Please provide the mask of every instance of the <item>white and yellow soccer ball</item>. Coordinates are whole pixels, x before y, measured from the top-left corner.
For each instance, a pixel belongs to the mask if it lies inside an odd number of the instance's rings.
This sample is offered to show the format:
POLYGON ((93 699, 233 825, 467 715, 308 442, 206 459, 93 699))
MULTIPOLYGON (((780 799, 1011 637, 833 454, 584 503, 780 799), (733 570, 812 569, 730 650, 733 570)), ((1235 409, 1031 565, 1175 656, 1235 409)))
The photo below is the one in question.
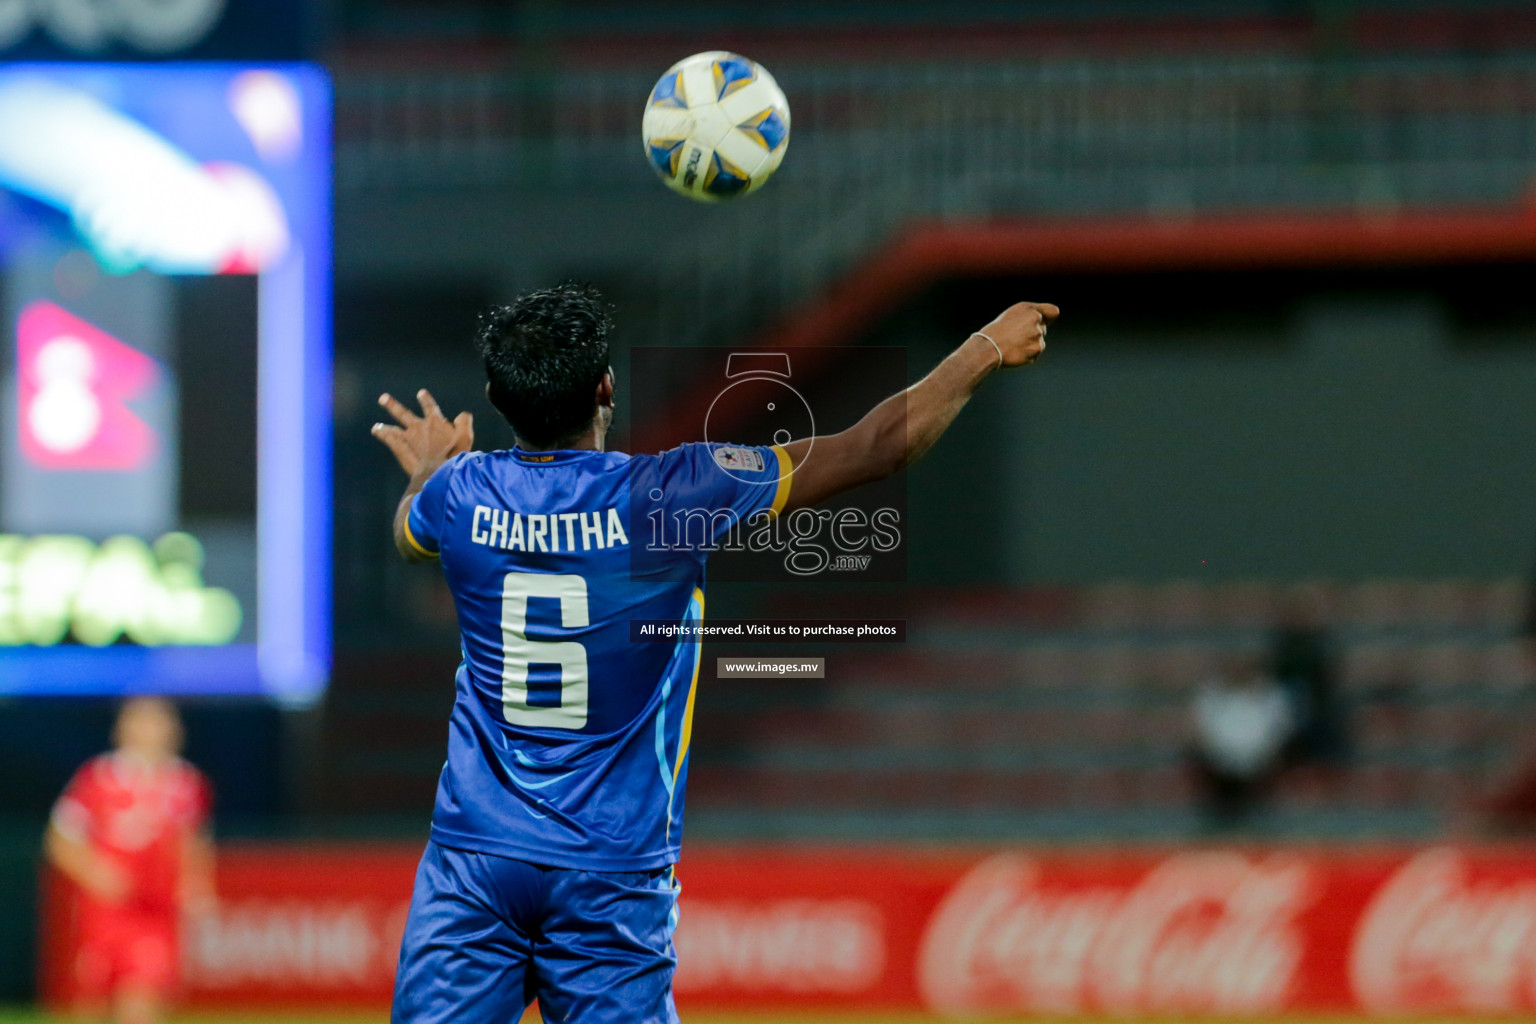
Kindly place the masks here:
POLYGON ((647 157, 664 182, 675 191, 701 202, 717 202, 741 196, 762 186, 781 164, 790 135, 790 108, 783 93, 768 70, 748 58, 726 51, 711 51, 687 57, 666 70, 650 94, 643 117, 642 131, 647 157))

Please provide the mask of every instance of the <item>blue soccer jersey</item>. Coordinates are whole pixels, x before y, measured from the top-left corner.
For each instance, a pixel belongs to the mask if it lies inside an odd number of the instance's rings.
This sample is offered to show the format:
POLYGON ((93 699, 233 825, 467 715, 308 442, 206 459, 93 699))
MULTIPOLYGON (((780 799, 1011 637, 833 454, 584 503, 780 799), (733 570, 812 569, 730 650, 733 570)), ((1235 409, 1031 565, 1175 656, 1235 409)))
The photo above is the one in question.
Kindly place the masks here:
POLYGON ((789 492, 790 460, 783 448, 688 444, 653 457, 586 451, 466 453, 435 472, 409 508, 406 539, 423 554, 438 556, 457 608, 462 644, 447 757, 437 794, 431 835, 439 844, 559 867, 591 871, 641 871, 672 864, 678 856, 692 719, 700 662, 699 641, 689 636, 672 643, 636 642, 630 620, 701 623, 704 613, 704 563, 713 541, 733 525, 782 511, 789 492))

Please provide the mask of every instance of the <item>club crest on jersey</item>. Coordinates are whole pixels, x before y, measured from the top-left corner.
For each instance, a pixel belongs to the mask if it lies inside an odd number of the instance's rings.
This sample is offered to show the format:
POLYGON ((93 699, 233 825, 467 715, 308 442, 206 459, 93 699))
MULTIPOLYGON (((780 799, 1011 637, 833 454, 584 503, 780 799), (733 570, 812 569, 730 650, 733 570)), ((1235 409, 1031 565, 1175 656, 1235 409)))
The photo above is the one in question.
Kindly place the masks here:
POLYGON ((741 472, 761 472, 765 467, 765 461, 761 452, 754 449, 732 446, 721 446, 713 450, 713 456, 718 465, 727 470, 741 472))

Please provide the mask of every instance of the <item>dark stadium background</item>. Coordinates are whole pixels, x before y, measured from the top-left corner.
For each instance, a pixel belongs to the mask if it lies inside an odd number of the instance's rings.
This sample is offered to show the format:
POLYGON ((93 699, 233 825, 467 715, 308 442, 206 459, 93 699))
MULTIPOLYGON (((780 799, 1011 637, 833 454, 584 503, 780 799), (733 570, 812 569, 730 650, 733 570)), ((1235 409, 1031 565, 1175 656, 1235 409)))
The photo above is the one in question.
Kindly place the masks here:
MULTIPOLYGON (((1536 537, 1536 303, 1536 4, 1474 0, 1186 0, 938 3, 333 0, 280 6, 242 32, 220 30, 195 56, 317 59, 335 87, 334 669, 327 697, 308 711, 244 701, 187 702, 188 755, 214 778, 221 840, 423 840, 442 752, 458 647, 449 596, 437 573, 395 559, 387 526, 400 486, 396 466, 368 434, 378 392, 430 387, 446 410, 473 409, 482 447, 511 443, 482 397, 471 336, 481 307, 567 276, 595 281, 618 305, 618 348, 759 343, 905 346, 913 375, 1016 299, 1055 301, 1064 311, 1041 367, 990 384, 905 485, 908 583, 731 584, 710 591, 710 617, 806 615, 908 619, 907 645, 708 650, 692 755, 691 840, 1042 845, 1180 844, 1210 838, 1185 761, 1191 693, 1229 655, 1262 656, 1294 585, 1317 584, 1338 656, 1352 751, 1333 779, 1290 778, 1237 834, 1239 842, 1420 843, 1518 835, 1536 809, 1513 796, 1536 712, 1523 646, 1536 537), (640 103, 658 73, 679 56, 710 48, 739 49, 772 69, 793 104, 793 139, 783 168, 763 192, 732 206, 698 207, 664 191, 640 156, 640 103), (712 656, 736 652, 826 654, 827 679, 792 683, 713 680, 712 656)), ((110 702, 13 699, 0 712, 0 1002, 33 997, 38 842, 51 802, 74 767, 105 744, 110 702)), ((36 38, 1 58, 59 56, 36 38)))

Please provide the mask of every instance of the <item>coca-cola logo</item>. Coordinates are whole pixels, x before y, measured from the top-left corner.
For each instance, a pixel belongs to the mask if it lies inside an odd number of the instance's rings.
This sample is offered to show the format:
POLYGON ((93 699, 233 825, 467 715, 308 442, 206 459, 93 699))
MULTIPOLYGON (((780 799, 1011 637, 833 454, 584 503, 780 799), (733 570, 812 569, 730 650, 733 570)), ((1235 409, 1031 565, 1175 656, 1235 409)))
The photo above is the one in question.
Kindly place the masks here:
POLYGON ((948 1015, 983 1013, 1269 1013, 1284 1008, 1303 953, 1303 937, 1296 922, 1313 889, 1308 868, 1293 858, 1277 857, 1256 861, 1237 853, 1204 852, 1170 856, 1129 886, 1051 886, 1036 862, 1022 855, 1002 854, 977 865, 942 901, 923 936, 918 965, 920 993, 929 1008, 948 1015))
POLYGON ((1398 870, 1379 890, 1368 907, 1357 930, 1350 958, 1350 979, 1356 998, 1366 1010, 1382 1013, 1408 1011, 1419 1013, 1440 1011, 1505 1012, 1536 1007, 1536 880, 1504 881, 1474 881, 1466 858, 1455 849, 1439 848, 1419 854, 1398 870))

